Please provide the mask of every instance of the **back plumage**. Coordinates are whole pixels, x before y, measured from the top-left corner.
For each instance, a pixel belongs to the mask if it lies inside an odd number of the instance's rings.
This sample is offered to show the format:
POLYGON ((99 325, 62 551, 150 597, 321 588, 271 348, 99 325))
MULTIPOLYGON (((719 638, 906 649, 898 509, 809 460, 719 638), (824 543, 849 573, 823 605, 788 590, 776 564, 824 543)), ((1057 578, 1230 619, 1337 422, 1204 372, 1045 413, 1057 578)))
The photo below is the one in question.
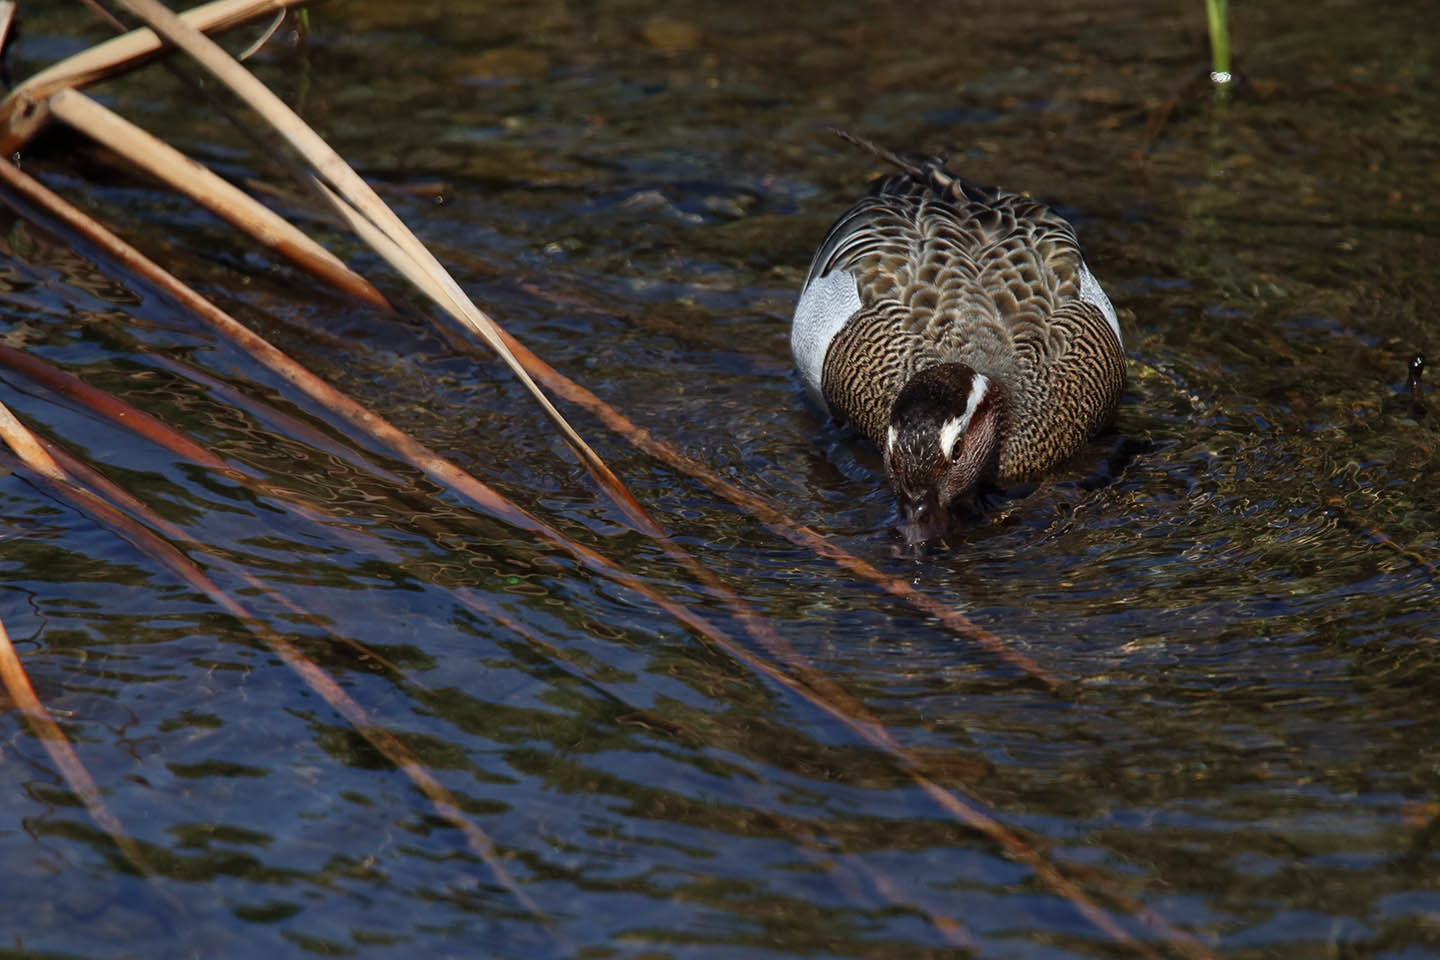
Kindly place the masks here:
MULTIPOLYGON (((892 448, 957 458, 956 448, 939 443, 944 426, 982 424, 963 404, 988 397, 995 410, 992 447, 964 479, 966 490, 987 475, 1007 481, 1041 472, 1067 458, 1112 418, 1125 380, 1120 331, 1113 307, 1084 263, 1073 227, 1044 204, 997 188, 977 186, 950 174, 939 159, 903 157, 842 134, 902 171, 875 181, 866 196, 835 222, 814 257, 792 328, 792 348, 809 392, 837 419, 852 424, 885 453, 892 481, 946 472, 938 462, 919 470, 892 462, 892 448), (958 409, 932 411, 933 424, 923 428, 913 409, 904 424, 891 422, 896 400, 922 370, 945 365, 958 409), (980 374, 987 386, 977 393, 972 374, 980 374)), ((896 486, 904 514, 906 497, 919 493, 896 486)))

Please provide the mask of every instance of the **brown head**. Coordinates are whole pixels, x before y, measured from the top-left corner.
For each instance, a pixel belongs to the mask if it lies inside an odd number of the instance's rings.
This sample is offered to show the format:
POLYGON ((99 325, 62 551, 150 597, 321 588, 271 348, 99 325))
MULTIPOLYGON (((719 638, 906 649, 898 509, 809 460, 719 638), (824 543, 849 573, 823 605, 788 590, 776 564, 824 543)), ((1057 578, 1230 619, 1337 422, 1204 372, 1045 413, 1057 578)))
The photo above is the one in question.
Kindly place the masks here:
POLYGON ((997 379, 979 373, 964 363, 940 363, 919 371, 904 387, 893 403, 884 451, 884 463, 899 505, 901 531, 908 544, 921 544, 941 537, 949 527, 952 507, 980 481, 995 471, 1008 413, 1008 393, 997 379))

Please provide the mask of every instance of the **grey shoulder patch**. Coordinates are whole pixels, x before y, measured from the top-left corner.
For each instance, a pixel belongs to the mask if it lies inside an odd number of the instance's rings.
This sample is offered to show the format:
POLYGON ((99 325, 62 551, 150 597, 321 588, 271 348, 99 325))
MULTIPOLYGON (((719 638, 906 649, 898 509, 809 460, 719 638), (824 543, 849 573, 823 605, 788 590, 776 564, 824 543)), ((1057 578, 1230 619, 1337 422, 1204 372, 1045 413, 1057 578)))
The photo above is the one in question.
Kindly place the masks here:
POLYGON ((1079 272, 1079 298, 1089 303, 1101 310, 1116 336, 1117 340, 1123 348, 1123 340, 1116 312, 1100 284, 1082 260, 1079 272))
POLYGON ((791 347, 796 366, 813 400, 823 410, 827 409, 822 390, 823 366, 828 349, 835 336, 862 307, 855 277, 847 271, 836 270, 816 279, 805 288, 796 307, 791 329, 791 347))

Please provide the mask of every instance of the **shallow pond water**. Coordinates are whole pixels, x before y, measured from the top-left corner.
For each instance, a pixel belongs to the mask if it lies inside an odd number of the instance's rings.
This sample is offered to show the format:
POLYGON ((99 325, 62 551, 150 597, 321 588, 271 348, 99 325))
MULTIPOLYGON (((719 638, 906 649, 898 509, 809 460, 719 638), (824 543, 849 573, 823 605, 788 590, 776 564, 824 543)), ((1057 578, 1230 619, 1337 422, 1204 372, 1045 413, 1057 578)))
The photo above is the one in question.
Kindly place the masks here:
MULTIPOLYGON (((0 955, 49 956, 997 956, 1429 957, 1440 951, 1440 536, 1440 397, 1419 417, 1403 390, 1409 358, 1438 344, 1440 117, 1430 12, 1353 3, 1238 5, 1232 27, 1244 82, 1227 105, 1210 97, 1202 4, 1101 2, 929 7, 923 16, 865 2, 794 11, 758 4, 383 4, 354 1, 317 8, 307 49, 275 46, 255 66, 386 196, 482 306, 537 353, 658 437, 954 615, 951 620, 782 537, 696 479, 643 453, 578 406, 561 406, 646 507, 715 578, 710 583, 624 524, 499 362, 432 326, 417 298, 389 317, 330 294, 94 148, 54 135, 27 150, 25 168, 108 223, 325 378, 639 581, 625 581, 444 490, 346 428, 144 284, 68 234, 0 213, 2 339, 140 407, 217 453, 238 475, 191 465, 9 369, 0 370, 0 401, 180 529, 171 542, 313 661, 424 765, 495 848, 490 860, 257 633, 112 531, 15 471, 0 480, 0 612, 36 687, 151 869, 143 877, 79 804, 15 709, 0 741, 0 955), (942 151, 966 175, 1055 200, 1071 219, 1125 326, 1129 384, 1115 430, 1033 490, 995 499, 943 555, 918 562, 895 555, 892 505, 873 452, 808 409, 788 359, 787 322, 814 245, 876 170, 825 127, 849 126, 893 147, 942 151), (656 604, 657 595, 708 621, 707 635, 656 604)), ((281 177, 205 105, 155 68, 96 89, 106 102, 237 180, 281 177)), ((9 65, 16 78, 102 37, 74 8, 35 7, 9 65)), ((274 201, 404 302, 401 283, 353 240, 287 199, 274 201)))

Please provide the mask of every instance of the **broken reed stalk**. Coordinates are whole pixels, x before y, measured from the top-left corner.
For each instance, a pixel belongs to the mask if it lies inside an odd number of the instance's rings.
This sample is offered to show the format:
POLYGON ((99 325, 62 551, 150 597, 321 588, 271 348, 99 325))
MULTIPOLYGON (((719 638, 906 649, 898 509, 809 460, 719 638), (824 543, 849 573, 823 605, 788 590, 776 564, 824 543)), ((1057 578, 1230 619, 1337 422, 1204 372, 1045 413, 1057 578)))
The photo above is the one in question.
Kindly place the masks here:
MULTIPOLYGON (((36 695, 5 628, 0 620, 0 679, 11 700, 24 716, 34 736, 40 741, 71 791, 81 802, 92 819, 111 839, 127 860, 144 876, 152 876, 152 870, 140 848, 121 822, 109 809, 98 786, 90 775, 62 730, 36 695)), ((7 423, 0 433, 8 441, 10 437, 7 423)), ((0 420, 10 415, 6 409, 0 420)))
POLYGON ((25 462, 35 471, 53 480, 60 480, 64 478, 64 472, 38 438, 15 417, 4 404, 0 404, 0 438, 25 462))
POLYGON ((520 380, 596 482, 640 531, 653 534, 662 531, 593 449, 583 440, 508 350, 494 321, 476 306, 428 249, 347 163, 273 92, 209 38, 155 0, 119 0, 167 40, 183 50, 228 87, 290 143, 315 169, 321 178, 399 249, 404 258, 391 264, 408 276, 417 268, 427 272, 440 295, 432 297, 438 305, 482 337, 520 380))
POLYGON ((429 800, 438 814, 466 837, 467 845, 490 869, 497 882, 529 912, 548 927, 547 917, 510 875, 489 837, 465 816, 456 800, 399 739, 375 723, 368 713, 327 672, 306 657, 293 643, 277 633, 221 588, 180 551, 90 489, 79 484, 46 454, 37 458, 34 451, 43 449, 38 439, 0 403, 0 437, 17 453, 19 472, 131 544, 226 611, 260 639, 396 768, 405 774, 429 800))
MULTIPOLYGON (((162 51, 163 43, 151 29, 139 29, 97 45, 41 71, 17 86, 0 103, 0 156, 11 156, 47 119, 47 105, 50 95, 61 89, 84 87, 135 68, 162 51)), ((226 31, 273 10, 282 10, 302 4, 309 0, 216 0, 183 12, 181 16, 196 28, 210 32, 226 31)))
MULTIPOLYGON (((243 51, 237 55, 237 60, 244 63, 266 46, 279 30, 288 17, 288 11, 282 11, 277 12, 270 25, 262 35, 255 40, 243 51)), ((300 11, 300 15, 304 16, 304 11, 300 11)))
POLYGON ((377 308, 390 309, 388 301, 372 284, 351 270, 332 253, 285 220, 197 162, 76 90, 58 90, 49 100, 50 114, 160 179, 286 259, 337 289, 377 308))

